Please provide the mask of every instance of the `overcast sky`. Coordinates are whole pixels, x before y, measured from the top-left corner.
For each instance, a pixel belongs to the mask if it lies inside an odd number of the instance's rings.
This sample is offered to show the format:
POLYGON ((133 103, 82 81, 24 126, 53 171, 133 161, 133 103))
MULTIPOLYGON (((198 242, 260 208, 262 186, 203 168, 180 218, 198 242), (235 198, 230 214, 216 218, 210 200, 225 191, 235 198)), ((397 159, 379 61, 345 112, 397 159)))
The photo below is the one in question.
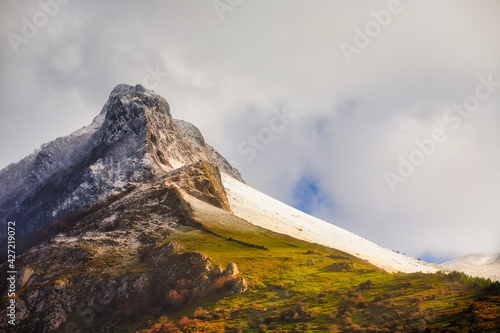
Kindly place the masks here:
POLYGON ((256 0, 108 1, 52 0, 34 1, 0 0, 0 169, 22 158, 44 143, 69 133, 91 122, 100 111, 113 87, 120 83, 142 84, 167 98, 174 117, 197 124, 207 141, 241 170, 244 178, 250 185, 285 202, 389 248, 415 256, 441 261, 467 252, 500 251, 500 22, 500 1, 338 1, 256 0))

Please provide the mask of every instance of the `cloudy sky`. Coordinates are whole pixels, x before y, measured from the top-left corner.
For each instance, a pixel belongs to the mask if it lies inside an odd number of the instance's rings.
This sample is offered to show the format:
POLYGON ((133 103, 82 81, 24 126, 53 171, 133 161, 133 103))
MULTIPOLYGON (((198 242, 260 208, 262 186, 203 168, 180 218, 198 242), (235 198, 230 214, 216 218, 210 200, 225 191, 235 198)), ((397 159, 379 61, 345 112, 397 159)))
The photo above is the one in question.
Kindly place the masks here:
POLYGON ((241 170, 248 184, 285 202, 389 248, 439 262, 467 252, 500 251, 500 4, 497 0, 476 2, 451 0, 332 1, 264 0, 103 1, 55 0, 30 1, 0 0, 0 168, 17 161, 44 143, 69 133, 91 122, 99 112, 113 87, 119 83, 142 84, 167 98, 174 116, 198 125, 208 141, 241 170))

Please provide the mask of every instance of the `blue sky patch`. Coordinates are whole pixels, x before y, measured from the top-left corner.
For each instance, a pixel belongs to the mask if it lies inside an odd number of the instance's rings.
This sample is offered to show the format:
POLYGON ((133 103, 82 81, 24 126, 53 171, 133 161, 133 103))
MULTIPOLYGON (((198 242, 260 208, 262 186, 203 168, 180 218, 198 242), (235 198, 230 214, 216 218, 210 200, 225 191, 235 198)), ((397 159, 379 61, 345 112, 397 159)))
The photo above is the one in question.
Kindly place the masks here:
POLYGON ((293 196, 293 200, 294 204, 293 207, 304 212, 308 214, 313 214, 315 210, 324 205, 331 207, 333 206, 333 203, 328 200, 325 195, 322 191, 316 179, 309 177, 304 177, 299 180, 294 189, 293 196))

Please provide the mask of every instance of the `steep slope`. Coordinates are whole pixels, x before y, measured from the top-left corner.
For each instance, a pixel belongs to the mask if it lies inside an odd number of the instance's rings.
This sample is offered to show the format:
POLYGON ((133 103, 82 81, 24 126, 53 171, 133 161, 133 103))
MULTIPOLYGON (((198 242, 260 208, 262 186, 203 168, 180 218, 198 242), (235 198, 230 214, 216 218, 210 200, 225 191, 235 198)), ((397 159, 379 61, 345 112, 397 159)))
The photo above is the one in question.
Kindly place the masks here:
POLYGON ((366 260, 373 264, 390 272, 426 272, 431 273, 444 269, 437 265, 424 262, 400 254, 377 245, 365 239, 336 226, 308 215, 266 195, 242 183, 227 175, 223 174, 223 183, 227 190, 229 202, 234 213, 253 224, 276 232, 286 234, 299 239, 337 249, 366 260))
POLYGON ((474 277, 480 277, 494 281, 500 281, 500 253, 468 253, 470 254, 463 255, 442 264, 440 265, 451 270, 459 271, 474 277))

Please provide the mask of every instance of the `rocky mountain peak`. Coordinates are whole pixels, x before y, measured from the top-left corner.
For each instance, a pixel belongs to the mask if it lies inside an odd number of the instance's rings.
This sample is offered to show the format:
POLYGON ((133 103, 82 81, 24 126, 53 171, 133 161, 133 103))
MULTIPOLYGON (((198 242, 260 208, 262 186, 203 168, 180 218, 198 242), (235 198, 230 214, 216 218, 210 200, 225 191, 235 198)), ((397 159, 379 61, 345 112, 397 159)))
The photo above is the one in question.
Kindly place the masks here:
MULTIPOLYGON (((18 288, 33 291, 17 301, 18 322, 22 323, 21 331, 49 332, 58 329, 72 330, 70 315, 83 304, 95 304, 99 295, 110 295, 114 301, 102 307, 104 321, 96 318, 96 323, 112 325, 126 309, 128 301, 143 300, 138 307, 146 313, 158 305, 166 309, 173 309, 201 295, 242 293, 249 288, 235 263, 231 262, 223 272, 214 269, 215 261, 203 253, 186 250, 170 237, 174 234, 181 234, 187 230, 203 232, 206 228, 197 218, 200 213, 196 208, 205 205, 207 217, 216 212, 233 217, 220 171, 240 180, 240 175, 215 149, 208 145, 197 127, 187 122, 173 119, 167 101, 157 94, 139 85, 133 86, 122 84, 114 88, 100 113, 90 125, 68 136, 54 140, 23 160, 0 171, 0 218, 5 231, 8 221, 16 221, 16 249, 19 274, 18 288), (123 266, 145 268, 138 274, 124 273, 123 266)), ((6 280, 4 266, 0 265, 0 278, 6 280)), ((0 239, 1 247, 6 248, 6 236, 0 239)), ((0 321, 0 330, 7 326, 0 321)), ((6 260, 0 257, 0 264, 6 260)), ((2 285, 0 292, 6 292, 2 285)))
POLYGON ((174 130, 173 120, 170 112, 170 108, 166 100, 159 95, 146 89, 140 85, 133 86, 121 84, 113 89, 108 100, 103 109, 105 116, 100 143, 111 143, 119 140, 126 136, 134 135, 139 136, 144 136, 149 126, 157 126, 156 122, 162 123, 167 130, 174 130))
POLYGON ((197 127, 187 122, 173 119, 167 101, 158 94, 139 85, 120 84, 114 88, 100 113, 91 124, 67 136, 43 145, 38 151, 18 162, 0 171, 0 223, 5 224, 9 221, 17 221, 18 233, 23 235, 23 239, 29 240, 32 235, 39 234, 55 221, 63 221, 74 215, 107 201, 113 196, 119 195, 140 184, 148 184, 174 170, 201 161, 213 164, 220 170, 241 181, 241 176, 214 148, 207 144, 197 127))

